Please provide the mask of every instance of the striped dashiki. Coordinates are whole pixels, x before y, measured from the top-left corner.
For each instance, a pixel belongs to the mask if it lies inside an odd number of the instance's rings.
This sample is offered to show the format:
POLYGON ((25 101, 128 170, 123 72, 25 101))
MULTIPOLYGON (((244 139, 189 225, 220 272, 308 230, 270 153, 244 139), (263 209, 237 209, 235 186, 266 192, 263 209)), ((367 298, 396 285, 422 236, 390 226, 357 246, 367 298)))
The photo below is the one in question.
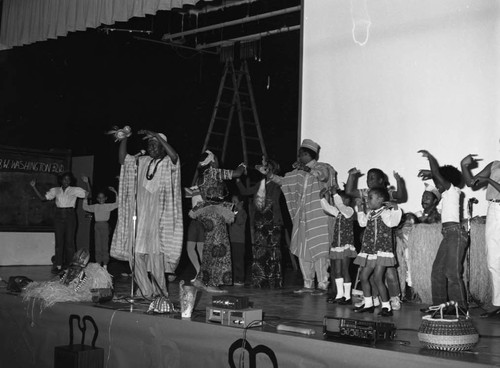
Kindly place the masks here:
POLYGON ((328 258, 330 245, 332 240, 331 237, 333 226, 333 218, 325 213, 322 208, 320 194, 321 189, 332 186, 336 180, 336 172, 330 165, 323 163, 312 162, 310 174, 302 170, 294 170, 286 174, 280 181, 281 186, 293 224, 292 237, 290 247, 291 252, 300 258, 306 261, 315 261, 320 258, 328 258))
POLYGON ((135 253, 164 255, 166 272, 173 272, 179 262, 182 250, 183 232, 182 202, 180 164, 179 159, 175 165, 167 155, 159 164, 152 180, 146 180, 146 174, 149 165, 151 174, 158 160, 151 162, 152 158, 148 156, 138 157, 138 163, 137 184, 135 178, 136 165, 134 156, 127 155, 121 168, 118 201, 118 219, 111 246, 111 256, 120 260, 130 260, 134 237, 134 226, 133 219, 135 203, 135 189, 137 185, 137 219, 136 223, 137 231, 135 253))

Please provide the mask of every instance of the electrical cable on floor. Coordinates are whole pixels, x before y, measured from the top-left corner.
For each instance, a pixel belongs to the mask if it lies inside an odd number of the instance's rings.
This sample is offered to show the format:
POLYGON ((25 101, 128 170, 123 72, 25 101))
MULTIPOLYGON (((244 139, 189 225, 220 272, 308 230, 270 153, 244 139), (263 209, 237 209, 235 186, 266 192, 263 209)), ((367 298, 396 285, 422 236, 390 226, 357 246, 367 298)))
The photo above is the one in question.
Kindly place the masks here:
POLYGON ((109 343, 108 350, 108 354, 106 362, 106 366, 107 368, 110 358, 112 342, 111 335, 111 331, 113 320, 115 316, 116 312, 121 311, 129 311, 129 309, 126 309, 121 308, 114 310, 112 314, 109 322, 108 331, 108 339, 109 343))
POLYGON ((110 319, 110 321, 108 329, 108 339, 109 341, 108 354, 106 362, 106 367, 107 367, 109 362, 111 351, 111 343, 112 345, 111 336, 111 328, 113 320, 115 315, 118 310, 115 310, 112 315, 110 319))
POLYGON ((243 330, 243 334, 242 345, 241 347, 242 351, 241 350, 238 366, 239 368, 243 368, 244 366, 244 356, 246 341, 246 336, 248 329, 252 327, 255 323, 260 325, 264 323, 264 321, 262 320, 254 320, 246 326, 243 330))
POLYGON ((480 334, 479 337, 482 338, 500 338, 500 335, 486 335, 480 334))

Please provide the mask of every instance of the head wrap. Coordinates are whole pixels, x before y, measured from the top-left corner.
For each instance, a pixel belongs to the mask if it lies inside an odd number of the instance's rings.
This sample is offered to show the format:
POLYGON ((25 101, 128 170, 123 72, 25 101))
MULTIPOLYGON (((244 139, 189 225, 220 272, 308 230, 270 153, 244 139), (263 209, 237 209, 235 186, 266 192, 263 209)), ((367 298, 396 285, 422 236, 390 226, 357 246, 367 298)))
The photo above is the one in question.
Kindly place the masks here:
POLYGON ((315 152, 317 154, 320 148, 319 144, 310 139, 304 139, 301 144, 300 147, 301 148, 307 148, 315 152))
POLYGON ((438 200, 439 202, 441 199, 441 194, 437 188, 427 183, 424 183, 425 187, 425 191, 428 191, 434 194, 438 200))
POLYGON ((204 152, 208 154, 206 158, 202 161, 200 163, 201 166, 206 166, 212 162, 215 162, 215 157, 213 153, 209 150, 207 150, 204 152))

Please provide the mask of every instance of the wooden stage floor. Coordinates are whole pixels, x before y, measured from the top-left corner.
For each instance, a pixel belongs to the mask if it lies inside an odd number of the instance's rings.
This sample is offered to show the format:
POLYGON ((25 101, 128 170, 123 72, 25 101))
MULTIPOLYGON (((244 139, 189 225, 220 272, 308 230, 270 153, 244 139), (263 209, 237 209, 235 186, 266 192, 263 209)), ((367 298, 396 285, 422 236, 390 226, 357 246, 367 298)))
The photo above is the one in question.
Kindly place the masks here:
MULTIPOLYGON (((264 326, 255 328, 267 332, 276 332, 276 325, 284 323, 291 323, 314 329, 316 333, 310 336, 291 333, 284 333, 310 340, 323 340, 323 316, 330 316, 340 318, 351 318, 359 320, 371 320, 394 323, 397 329, 397 335, 394 341, 376 343, 375 349, 379 349, 428 357, 442 358, 449 361, 454 361, 459 365, 471 365, 500 366, 500 319, 485 319, 478 317, 484 310, 477 307, 470 310, 474 325, 480 334, 480 339, 474 350, 467 352, 444 352, 426 349, 422 347, 418 340, 417 334, 421 321, 422 315, 419 309, 424 305, 412 303, 403 303, 401 310, 395 311, 392 317, 379 317, 377 308, 374 314, 357 314, 352 311, 352 306, 343 306, 328 304, 326 300, 327 296, 319 296, 294 294, 293 290, 300 288, 302 281, 300 275, 292 270, 288 270, 284 288, 277 290, 259 289, 246 286, 235 286, 227 287, 229 295, 247 296, 255 308, 261 308, 263 312, 264 326)), ((0 270, 0 277, 6 282, 10 276, 26 276, 36 281, 50 280, 53 276, 50 272, 50 266, 38 266, 8 267, 2 266, 0 270)), ((191 319, 196 322, 205 323, 205 308, 211 304, 212 294, 201 291, 191 319)), ((115 297, 123 299, 130 295, 130 277, 115 276, 115 297)), ((179 294, 178 285, 179 279, 188 279, 193 276, 186 272, 169 285, 170 299, 177 305, 179 294)), ((137 313, 142 313, 148 308, 148 302, 136 303, 133 307, 137 313)), ((341 340, 335 340, 341 343, 354 344, 341 340)), ((394 364, 398 366, 405 363, 401 361, 394 364)))

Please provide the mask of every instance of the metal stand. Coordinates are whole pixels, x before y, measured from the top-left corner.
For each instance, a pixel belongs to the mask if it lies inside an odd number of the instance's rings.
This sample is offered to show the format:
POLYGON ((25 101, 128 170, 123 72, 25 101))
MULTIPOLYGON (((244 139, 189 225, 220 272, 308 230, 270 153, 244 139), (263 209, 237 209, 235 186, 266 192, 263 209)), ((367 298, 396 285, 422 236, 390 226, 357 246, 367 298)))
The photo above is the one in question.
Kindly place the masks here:
POLYGON ((481 307, 482 304, 480 300, 476 299, 472 294, 470 290, 471 266, 470 254, 471 242, 471 222, 473 215, 473 204, 477 201, 474 197, 468 200, 468 208, 467 231, 467 237, 468 241, 466 253, 467 268, 466 273, 467 271, 467 282, 466 286, 467 296, 467 304, 469 309, 481 307))
POLYGON ((131 262, 130 260, 131 275, 130 296, 127 300, 130 304, 134 304, 135 302, 141 300, 146 299, 144 298, 135 297, 134 293, 135 273, 135 253, 137 233, 137 215, 138 211, 137 202, 138 180, 138 176, 139 170, 138 171, 139 161, 139 157, 135 157, 134 190, 134 212, 132 217, 133 227, 133 238, 131 250, 131 262))

